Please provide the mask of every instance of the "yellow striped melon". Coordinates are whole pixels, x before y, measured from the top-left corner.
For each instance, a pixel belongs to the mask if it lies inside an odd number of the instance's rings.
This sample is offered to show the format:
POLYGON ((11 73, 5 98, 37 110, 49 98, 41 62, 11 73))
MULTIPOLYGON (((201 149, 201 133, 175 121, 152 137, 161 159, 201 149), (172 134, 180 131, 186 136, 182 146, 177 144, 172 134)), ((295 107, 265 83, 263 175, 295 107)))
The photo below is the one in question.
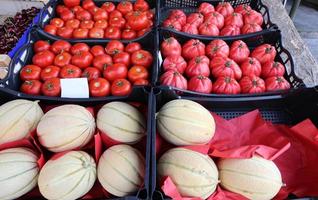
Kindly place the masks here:
POLYGON ((4 150, 0 151, 0 199, 14 199, 18 198, 32 190, 37 184, 39 169, 37 162, 38 158, 36 154, 31 150, 27 148, 11 148, 4 150))
POLYGON ((197 197, 205 199, 211 195, 215 190, 218 183, 218 171, 215 164, 211 158, 207 155, 202 154, 188 149, 182 148, 173 148, 168 151, 159 159, 157 167, 158 169, 158 174, 160 179, 166 176, 170 177, 180 193, 184 197, 197 197))
POLYGON ((37 132, 39 139, 40 143, 49 150, 55 152, 60 152, 74 149, 82 147, 88 143, 92 138, 94 134, 95 130, 95 121, 91 113, 85 108, 81 106, 77 105, 65 105, 54 108, 46 113, 41 119, 37 127, 37 132))
POLYGON ((146 131, 146 123, 144 118, 142 114, 134 107, 126 103, 122 102, 112 102, 104 105, 99 111, 97 115, 97 126, 99 130, 101 130, 102 134, 106 134, 110 139, 123 143, 132 144, 137 142, 145 135, 146 131))
POLYGON ((206 144, 211 140, 214 135, 215 131, 215 122, 213 117, 209 111, 199 104, 195 102, 188 100, 174 100, 165 104, 160 110, 157 115, 157 127, 159 132, 161 136, 169 142, 175 145, 193 145, 206 144))
POLYGON ((38 183, 41 194, 47 199, 53 199, 66 200, 77 199, 85 195, 93 186, 96 179, 96 165, 94 159, 90 155, 83 151, 70 151, 58 158, 49 160, 43 167, 40 172, 38 183))
POLYGON ((247 159, 222 159, 218 164, 219 171, 221 184, 224 188, 228 190, 242 195, 250 199, 257 200, 268 200, 273 198, 279 191, 282 186, 282 178, 279 170, 275 163, 271 161, 265 159, 258 156, 254 156, 253 158, 247 159))
POLYGON ((38 104, 38 100, 33 102, 28 100, 14 100, 3 104, 0 108, 0 145, 5 143, 19 140, 28 137, 30 132, 34 131, 40 119, 43 115, 43 112, 38 104))
POLYGON ((126 196, 137 191, 142 185, 144 180, 145 166, 145 161, 143 157, 139 151, 127 145, 116 145, 107 149, 102 155, 99 161, 97 169, 99 182, 100 182, 105 190, 113 195, 120 197, 126 196))

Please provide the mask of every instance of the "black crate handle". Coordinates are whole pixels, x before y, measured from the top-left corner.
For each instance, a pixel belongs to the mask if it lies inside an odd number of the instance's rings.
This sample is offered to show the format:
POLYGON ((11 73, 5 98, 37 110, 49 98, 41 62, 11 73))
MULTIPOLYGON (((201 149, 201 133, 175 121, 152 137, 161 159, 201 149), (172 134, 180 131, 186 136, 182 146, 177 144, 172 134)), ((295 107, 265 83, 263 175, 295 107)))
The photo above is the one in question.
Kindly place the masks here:
POLYGON ((50 19, 52 17, 52 13, 54 9, 55 6, 56 8, 56 4, 57 2, 52 0, 48 2, 43 8, 42 10, 41 8, 40 19, 40 24, 43 29, 44 27, 44 19, 47 15, 50 19), (49 12, 49 8, 53 9, 52 10, 51 13, 49 12))

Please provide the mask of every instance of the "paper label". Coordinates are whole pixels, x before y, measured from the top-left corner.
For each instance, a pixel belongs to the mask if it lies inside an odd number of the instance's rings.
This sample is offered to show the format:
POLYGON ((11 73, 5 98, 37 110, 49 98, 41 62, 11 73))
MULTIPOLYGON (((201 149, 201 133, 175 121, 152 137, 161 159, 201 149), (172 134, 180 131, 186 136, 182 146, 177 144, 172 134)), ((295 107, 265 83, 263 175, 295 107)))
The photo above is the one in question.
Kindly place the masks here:
POLYGON ((65 79, 61 79, 60 81, 61 85, 61 97, 70 98, 89 98, 89 89, 88 82, 87 78, 69 78, 65 79))

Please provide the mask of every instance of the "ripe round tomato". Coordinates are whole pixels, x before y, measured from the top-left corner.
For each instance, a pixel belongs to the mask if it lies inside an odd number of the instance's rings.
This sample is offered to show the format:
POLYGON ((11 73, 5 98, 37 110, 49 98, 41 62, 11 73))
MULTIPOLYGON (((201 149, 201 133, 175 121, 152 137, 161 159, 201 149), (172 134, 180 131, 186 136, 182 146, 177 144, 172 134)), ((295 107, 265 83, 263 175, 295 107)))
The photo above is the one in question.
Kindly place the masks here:
POLYGON ((137 37, 140 37, 151 31, 151 29, 150 28, 147 28, 143 29, 137 32, 137 37))
POLYGON ((60 68, 56 66, 52 65, 45 67, 41 72, 40 76, 42 81, 45 81, 52 78, 57 78, 59 76, 60 68))
POLYGON ((104 97, 109 95, 110 93, 110 84, 106 79, 102 78, 95 78, 97 79, 90 80, 89 83, 90 96, 95 97, 104 97))
POLYGON ((242 34, 247 34, 256 32, 261 31, 262 31, 262 27, 257 24, 253 23, 255 24, 245 24, 241 30, 242 34))
POLYGON ((25 81, 26 80, 39 80, 40 78, 41 68, 39 66, 33 65, 26 65, 26 66, 22 68, 20 72, 20 76, 21 80, 25 81))
POLYGON ((220 2, 217 6, 215 10, 221 14, 225 17, 226 17, 234 12, 234 10, 232 6, 229 2, 220 2))
POLYGON ((160 80, 160 81, 162 85, 171 86, 177 88, 186 90, 188 86, 187 85, 187 81, 178 71, 172 70, 170 70, 161 75, 160 80))
POLYGON ((259 77, 253 75, 251 76, 245 76, 241 79, 239 83, 242 91, 242 93, 260 93, 265 92, 265 84, 264 80, 259 77))
POLYGON ((110 12, 109 17, 109 19, 117 17, 123 17, 122 13, 117 10, 113 10, 115 11, 110 12))
POLYGON ((188 89, 195 92, 210 94, 212 91, 212 82, 209 78, 202 75, 196 75, 198 76, 193 76, 189 81, 188 85, 188 89))
POLYGON ((113 56, 113 62, 116 63, 121 63, 126 65, 126 67, 129 67, 130 65, 130 54, 126 52, 120 52, 114 55, 113 56))
POLYGON ((88 10, 93 7, 95 7, 95 4, 93 0, 84 0, 82 3, 82 7, 86 10, 88 10))
POLYGON ((58 28, 57 31, 57 35, 63 38, 68 38, 66 39, 72 38, 73 30, 72 28, 66 27, 61 27, 63 28, 58 28))
POLYGON ((90 51, 94 57, 99 56, 97 55, 102 55, 106 53, 103 46, 99 45, 97 45, 93 46, 90 50, 90 51))
POLYGON ((149 10, 149 6, 147 2, 148 1, 142 0, 135 0, 137 1, 133 4, 135 5, 133 6, 135 11, 145 11, 149 10))
POLYGON ((120 63, 115 63, 115 64, 107 66, 103 72, 103 76, 108 80, 111 82, 112 82, 117 79, 123 79, 127 77, 128 72, 127 68, 124 64, 120 63))
POLYGON ((60 77, 63 78, 79 78, 81 76, 82 72, 80 68, 76 66, 70 64, 65 66, 61 69, 60 73, 60 77))
POLYGON ((79 5, 78 6, 74 6, 74 7, 70 9, 75 13, 78 11, 83 10, 83 8, 79 5))
POLYGON ((94 27, 95 28, 90 29, 89 32, 89 37, 92 38, 104 38, 104 31, 103 29, 94 27))
POLYGON ((117 6, 117 10, 119 11, 124 15, 131 11, 133 11, 133 4, 131 2, 127 1, 120 1, 120 2, 117 6))
POLYGON ((94 27, 94 21, 90 20, 83 20, 82 22, 81 20, 80 27, 80 28, 85 29, 90 29, 94 27))
POLYGON ((20 91, 27 94, 34 95, 40 95, 41 91, 41 89, 42 83, 38 80, 28 80, 24 82, 23 83, 20 88, 20 91))
POLYGON ((93 17, 95 14, 100 8, 96 6, 89 8, 88 11, 93 17))
POLYGON ((134 85, 138 86, 142 86, 149 85, 149 81, 145 79, 139 79, 135 81, 134 84, 134 85))
POLYGON ((127 23, 133 30, 138 31, 139 31, 148 27, 148 21, 149 21, 145 12, 135 11, 134 11, 131 16, 127 19, 127 23))
POLYGON ((264 78, 268 78, 274 76, 284 76, 285 72, 285 67, 279 62, 271 61, 267 61, 269 62, 265 62, 262 66, 262 77, 264 78))
POLYGON ((108 15, 107 11, 106 11, 102 9, 99 9, 95 12, 94 17, 94 21, 102 20, 106 20, 108 19, 108 15))
POLYGON ((171 19, 175 21, 178 21, 181 25, 182 26, 186 24, 187 17, 185 13, 181 10, 180 9, 177 9, 173 10, 170 12, 169 19, 171 19))
POLYGON ((264 44, 257 47, 252 51, 251 56, 252 57, 256 58, 262 64, 264 64, 266 62, 273 61, 275 58, 277 53, 275 47, 270 45, 271 44, 264 44))
POLYGON ((74 29, 73 34, 73 38, 81 39, 86 38, 88 38, 89 29, 85 28, 76 28, 78 29, 74 29))
POLYGON ((63 0, 65 6, 66 6, 70 8, 74 7, 75 6, 79 6, 80 4, 80 0, 63 0))
POLYGON ((50 25, 45 25, 44 30, 46 32, 53 35, 56 35, 57 29, 57 27, 53 25, 52 25, 48 24, 50 25))
POLYGON ((228 57, 229 55, 230 49, 226 42, 222 41, 224 40, 214 40, 209 43, 206 47, 206 54, 210 59, 214 59, 212 58, 220 56, 223 57, 228 57))
POLYGON ((62 53, 63 52, 69 52, 71 48, 71 44, 68 42, 64 40, 58 40, 56 41, 52 44, 50 49, 53 53, 58 54, 62 53))
POLYGON ((92 79, 96 79, 100 77, 101 77, 101 72, 97 69, 93 67, 89 67, 85 68, 85 69, 82 74, 81 77, 85 77, 89 80, 88 81, 94 80, 92 79))
POLYGON ((70 64, 72 58, 71 54, 70 54, 66 52, 63 52, 59 54, 55 57, 54 61, 54 65, 58 66, 59 67, 63 67, 69 64, 70 64))
POLYGON ((145 50, 139 50, 135 52, 131 55, 131 63, 135 65, 140 65, 145 67, 148 68, 152 65, 153 59, 152 55, 151 54, 151 53, 145 50))
POLYGON ((147 69, 145 67, 136 65, 131 68, 130 69, 128 72, 128 77, 129 81, 133 82, 133 83, 139 79, 148 79, 149 74, 148 73, 147 69))
POLYGON ((209 59, 205 56, 199 56, 190 60, 186 69, 185 72, 187 76, 188 77, 190 78, 195 76, 202 75, 208 77, 210 74, 209 63, 209 59))
POLYGON ((202 24, 199 27, 199 33, 200 35, 213 36, 218 36, 219 34, 219 30, 216 25, 213 24, 208 22, 206 22, 202 24))
POLYGON ((88 52, 90 51, 90 47, 85 43, 77 43, 75 44, 71 47, 70 52, 74 55, 78 54, 82 52, 88 52))
POLYGON ((221 76, 223 77, 220 77, 214 82, 212 92, 218 94, 238 94, 242 91, 241 90, 239 83, 234 79, 230 77, 226 76, 221 76))
POLYGON ((267 91, 273 91, 282 90, 286 90, 290 88, 290 84, 289 83, 284 77, 280 76, 272 76, 274 77, 270 77, 265 80, 266 90, 267 91))
POLYGON ((38 66, 42 68, 46 67, 47 66, 52 65, 54 60, 55 56, 51 51, 46 50, 35 54, 32 59, 33 64, 38 66))
POLYGON ((122 32, 122 37, 121 35, 122 39, 129 40, 136 38, 137 34, 134 30, 128 29, 124 29, 122 32))
POLYGON ((68 9, 63 10, 60 14, 60 18, 64 21, 67 21, 75 18, 75 17, 74 13, 70 10, 68 9))
POLYGON ((57 5, 56 9, 56 13, 59 14, 65 10, 69 9, 65 6, 63 5, 57 5))
POLYGON ((242 28, 244 24, 243 21, 243 16, 239 13, 235 13, 235 12, 229 15, 225 18, 225 26, 232 25, 234 25, 240 28, 242 28))
POLYGON ((117 27, 121 29, 123 29, 125 25, 126 21, 123 17, 114 17, 110 19, 109 20, 109 25, 113 27, 117 27))
POLYGON ((115 5, 111 2, 106 2, 100 7, 103 9, 107 12, 109 13, 115 10, 115 5))
POLYGON ((93 60, 93 55, 89 52, 81 52, 77 54, 72 56, 71 62, 72 64, 82 69, 87 67, 90 66, 93 60))
POLYGON ((108 27, 108 22, 105 20, 97 20, 96 22, 95 20, 94 27, 104 29, 108 27))
POLYGON ((224 77, 224 76, 234 78, 237 80, 241 79, 242 75, 242 72, 239 66, 232 60, 228 58, 219 57, 215 57, 211 62, 210 66, 212 74, 215 78, 224 77))
POLYGON ((198 9, 198 12, 204 15, 204 16, 210 13, 215 11, 214 6, 212 4, 204 2, 204 3, 201 4, 198 9))
POLYGON ((205 22, 208 22, 213 24, 216 25, 219 30, 221 30, 224 26, 224 16, 217 12, 212 12, 208 14, 205 17, 205 22))
POLYGON ((62 19, 58 18, 54 18, 50 21, 50 25, 52 25, 58 28, 60 28, 64 26, 64 21, 62 19))
POLYGON ((177 31, 181 31, 182 29, 182 28, 181 24, 177 21, 175 21, 171 19, 167 19, 163 22, 162 26, 165 27, 173 29, 177 31))
POLYGON ((116 55, 114 54, 119 53, 123 51, 124 51, 124 44, 121 42, 117 40, 113 40, 109 42, 108 42, 105 48, 106 53, 110 55, 116 55))
POLYGON ((182 56, 187 60, 189 60, 193 58, 198 56, 205 55, 205 44, 203 43, 199 40, 195 39, 192 39, 183 44, 182 49, 182 56))
POLYGON ((151 10, 149 10, 147 11, 146 12, 147 17, 150 21, 151 19, 151 23, 154 17, 154 12, 151 10))
POLYGON ((53 78, 46 80, 42 85, 41 90, 43 95, 48 96, 60 96, 61 91, 60 80, 59 78, 53 78))
POLYGON ((228 25, 226 26, 221 30, 220 35, 223 36, 233 36, 240 35, 240 28, 238 26, 234 25, 228 25))
POLYGON ((263 18, 262 14, 254 10, 251 10, 247 12, 244 16, 244 23, 247 24, 254 24, 254 23, 259 25, 262 26, 263 22, 263 18))
POLYGON ((104 36, 106 37, 104 38, 113 39, 121 39, 121 32, 120 28, 116 27, 107 27, 105 30, 104 36))
POLYGON ((250 51, 246 43, 241 40, 236 40, 238 41, 234 41, 231 46, 230 51, 229 57, 235 61, 235 62, 239 64, 246 60, 248 57, 250 53, 250 51))
POLYGON ((65 26, 70 28, 75 29, 79 28, 80 24, 80 21, 77 19, 71 19, 66 21, 66 25, 65 26))
POLYGON ((240 4, 242 5, 238 5, 234 10, 236 13, 240 13, 240 14, 244 15, 248 12, 252 10, 252 9, 249 5, 245 4, 240 4))
POLYGON ((162 57, 173 56, 179 56, 181 55, 182 49, 180 43, 173 37, 169 37, 171 38, 164 39, 164 40, 161 44, 161 54, 164 56, 162 57))
POLYGON ((260 62, 255 58, 249 57, 242 63, 241 64, 242 75, 245 76, 253 76, 251 75, 260 76, 261 74, 262 68, 260 62))
POLYGON ((203 22, 204 20, 204 16, 202 14, 198 13, 191 13, 187 18, 187 23, 190 24, 194 25, 196 27, 200 26, 203 22))
POLYGON ((38 41, 34 43, 33 48, 34 52, 37 53, 43 51, 48 50, 50 49, 50 45, 49 42, 41 40, 38 40, 38 41))
POLYGON ((141 50, 141 45, 137 42, 134 42, 127 44, 124 50, 126 51, 124 52, 127 52, 131 54, 135 52, 136 51, 141 50))
POLYGON ((131 84, 128 80, 124 79, 117 79, 112 83, 111 88, 111 94, 115 96, 126 96, 130 94, 132 90, 132 88, 131 84))
POLYGON ((193 24, 187 23, 182 27, 182 32, 183 32, 194 35, 200 34, 199 33, 197 26, 193 24))
POLYGON ((93 67, 97 68, 98 70, 103 71, 105 68, 106 67, 113 64, 112 57, 106 54, 102 54, 97 56, 93 59, 93 67))
POLYGON ((187 66, 187 64, 185 60, 184 60, 182 56, 169 56, 164 59, 163 66, 164 71, 173 70, 177 71, 182 74, 183 74, 187 66))

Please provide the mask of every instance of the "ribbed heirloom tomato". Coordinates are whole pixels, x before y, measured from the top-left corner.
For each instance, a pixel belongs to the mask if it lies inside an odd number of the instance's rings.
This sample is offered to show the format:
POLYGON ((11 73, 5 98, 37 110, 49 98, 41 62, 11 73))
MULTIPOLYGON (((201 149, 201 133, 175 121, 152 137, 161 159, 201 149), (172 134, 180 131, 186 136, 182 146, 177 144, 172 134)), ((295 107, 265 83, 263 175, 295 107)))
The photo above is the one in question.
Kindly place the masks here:
POLYGON ((113 62, 116 63, 121 63, 126 65, 126 67, 129 67, 130 65, 130 54, 126 52, 118 52, 120 53, 115 53, 117 54, 113 55, 113 62))
POLYGON ((285 72, 285 68, 281 63, 272 61, 268 61, 262 65, 262 77, 267 78, 273 76, 284 76, 285 72))
POLYGON ((36 53, 43 51, 48 50, 50 49, 50 45, 47 41, 39 40, 38 41, 34 43, 33 48, 33 49, 35 52, 36 53))
POLYGON ((199 31, 200 35, 213 36, 218 36, 219 34, 219 30, 216 25, 213 24, 209 22, 206 22, 202 24, 199 27, 199 31))
POLYGON ((52 65, 45 67, 41 72, 40 76, 42 81, 45 81, 52 78, 56 78, 58 77, 60 72, 60 68, 56 66, 52 65))
POLYGON ((93 60, 93 67, 94 67, 102 72, 105 68, 106 67, 113 64, 112 57, 106 54, 100 54, 102 55, 95 56, 93 60))
POLYGON ((204 15, 204 16, 210 13, 215 11, 214 6, 211 4, 204 2, 201 4, 200 5, 198 9, 198 12, 204 15))
POLYGON ((121 29, 123 29, 125 26, 126 20, 122 17, 114 17, 110 19, 109 20, 109 25, 112 27, 117 27, 121 29))
POLYGON ((53 78, 46 80, 42 85, 41 90, 43 95, 48 96, 60 96, 61 90, 60 83, 60 79, 58 78, 53 78))
POLYGON ((246 43, 245 43, 241 40, 236 40, 238 41, 234 41, 231 46, 230 51, 229 57, 235 61, 235 62, 239 64, 246 60, 248 57, 250 53, 250 51, 246 43))
POLYGON ((117 17, 123 17, 122 13, 117 10, 115 10, 109 13, 109 19, 117 17))
POLYGON ((204 16, 200 13, 191 13, 187 18, 187 23, 190 24, 194 25, 196 27, 200 26, 204 21, 204 16))
POLYGON ((199 33, 197 26, 193 24, 188 23, 186 24, 182 27, 182 32, 184 32, 190 34, 195 34, 195 35, 199 33))
POLYGON ((121 35, 122 39, 130 40, 136 38, 137 34, 134 30, 128 29, 124 29, 122 32, 122 37, 121 35))
POLYGON ((64 26, 64 21, 62 19, 58 18, 54 18, 50 21, 50 25, 52 25, 58 28, 60 28, 64 26))
POLYGON ((235 13, 235 12, 229 15, 225 18, 225 26, 232 25, 234 25, 240 28, 242 28, 244 24, 243 20, 243 16, 239 13, 235 13))
POLYGON ((181 22, 176 21, 172 19, 166 19, 165 21, 164 19, 163 25, 162 23, 163 27, 165 27, 169 28, 179 31, 181 31, 182 27, 180 23, 181 22))
POLYGON ((192 39, 188 41, 182 46, 182 56, 187 60, 189 60, 195 57, 205 55, 205 44, 203 43, 199 40, 195 39, 192 39))
POLYGON ((197 75, 199 76, 193 76, 189 81, 188 86, 188 90, 194 91, 197 92, 204 93, 208 94, 212 92, 212 82, 209 78, 202 75, 197 75))
POLYGON ((65 22, 69 20, 74 19, 75 17, 74 13, 70 10, 68 9, 64 9, 60 14, 60 18, 65 22))
POLYGON ((103 76, 108 80, 111 82, 112 82, 117 79, 125 79, 127 76, 128 72, 127 68, 124 64, 120 63, 115 63, 115 64, 107 66, 106 67, 103 72, 103 76))
POLYGON ((181 45, 179 43, 174 37, 169 37, 171 38, 164 39, 164 40, 161 44, 161 54, 164 56, 162 57, 173 56, 180 56, 182 51, 181 45))
POLYGON ((220 35, 223 36, 233 36, 240 35, 241 32, 239 27, 235 25, 228 25, 226 26, 221 30, 220 35))
POLYGON ((82 7, 87 10, 93 7, 95 7, 95 4, 93 0, 84 0, 82 3, 82 7))
POLYGON ((213 85, 213 89, 212 91, 217 94, 238 94, 242 91, 241 90, 239 83, 234 79, 230 77, 226 76, 221 76, 223 77, 220 77, 215 81, 213 85))
POLYGON ((224 26, 224 16, 217 12, 212 12, 208 14, 205 17, 205 21, 216 25, 218 29, 222 29, 224 26))
POLYGON ((244 23, 247 24, 251 24, 255 23, 261 26, 263 23, 263 18, 262 14, 261 14, 258 12, 254 10, 249 10, 251 11, 246 12, 244 16, 244 23))
POLYGON ((230 77, 235 79, 238 80, 242 77, 242 72, 240 68, 232 59, 220 57, 215 57, 211 62, 210 66, 211 70, 213 76, 217 78, 222 77, 230 77))
POLYGON ((92 97, 101 97, 108 96, 110 93, 110 84, 106 79, 102 78, 98 78, 94 79, 89 82, 89 86, 90 94, 92 97))
POLYGON ((171 19, 175 21, 177 21, 182 25, 180 26, 184 26, 186 23, 187 17, 185 13, 182 10, 176 9, 174 11, 173 9, 170 13, 170 17, 168 18, 171 19))
POLYGON ((55 59, 54 60, 54 65, 59 67, 63 67, 69 64, 70 64, 72 58, 71 54, 70 54, 67 52, 61 52, 60 54, 56 55, 55 59))
POLYGON ((20 72, 20 76, 21 80, 25 81, 26 80, 39 80, 40 78, 41 68, 39 66, 33 65, 26 65, 26 66, 22 68, 20 72))
POLYGON ((131 84, 128 80, 124 79, 117 79, 112 83, 111 88, 111 94, 115 96, 125 96, 130 94, 132 90, 132 88, 131 84))
POLYGON ((290 85, 284 77, 280 76, 273 76, 275 77, 270 77, 265 80, 266 88, 267 92, 268 91, 285 90, 290 88, 290 85))
POLYGON ((27 94, 34 95, 40 95, 41 91, 41 89, 42 83, 38 80, 28 80, 24 82, 23 83, 20 88, 20 91, 27 94))
POLYGON ((92 38, 104 38, 104 31, 103 29, 94 27, 95 28, 90 29, 89 32, 89 37, 92 38))
POLYGON ((260 76, 261 74, 262 68, 260 63, 259 62, 256 58, 249 57, 242 63, 241 64, 242 75, 245 76, 253 76, 251 75, 260 76))
POLYGON ((190 60, 186 69, 185 72, 187 76, 188 77, 190 78, 194 76, 202 75, 208 77, 210 74, 209 63, 210 63, 209 59, 205 56, 199 56, 190 60))
POLYGON ((108 19, 108 15, 107 11, 106 11, 102 9, 97 9, 97 10, 94 14, 93 19, 94 17, 94 21, 102 20, 106 20, 108 19))
POLYGON ((52 65, 54 60, 55 55, 50 51, 48 50, 46 50, 35 54, 32 59, 33 64, 38 66, 42 68, 46 67, 47 66, 52 65))
POLYGON ((214 59, 212 58, 220 56, 223 57, 228 57, 229 55, 230 49, 228 45, 222 40, 212 40, 206 47, 205 52, 207 56, 211 59, 214 59))
POLYGON ((133 81, 133 83, 139 79, 148 79, 149 74, 148 73, 147 69, 145 67, 141 66, 138 66, 137 65, 133 66, 133 67, 129 69, 128 74, 128 78, 132 83, 133 81))
POLYGON ((241 87, 242 93, 260 93, 265 92, 265 82, 261 78, 254 75, 250 76, 245 76, 241 79, 239 83, 241 87))
POLYGON ((80 68, 76 66, 70 64, 65 66, 61 69, 60 73, 60 77, 63 78, 79 78, 81 76, 82 72, 80 68))
POLYGON ((85 29, 90 29, 94 27, 94 21, 90 20, 83 20, 82 22, 81 20, 80 27, 80 28, 85 29))
POLYGON ((89 80, 88 81, 94 80, 92 79, 96 79, 100 77, 101 77, 101 72, 96 68, 92 67, 88 67, 86 68, 85 68, 81 76, 81 77, 85 77, 89 80))
POLYGON ((108 22, 105 20, 97 20, 99 21, 95 21, 94 26, 94 27, 104 29, 108 27, 108 22))
POLYGON ((257 32, 262 30, 261 26, 258 26, 260 25, 253 23, 255 24, 245 24, 241 30, 242 35, 243 34, 247 34, 257 32))
POLYGON ((266 62, 273 61, 275 58, 277 53, 275 47, 274 47, 269 44, 264 44, 262 45, 257 47, 252 51, 251 56, 252 57, 256 58, 262 64, 264 64, 266 62))
POLYGON ((175 87, 177 88, 186 90, 188 86, 187 84, 187 80, 177 71, 173 70, 168 70, 170 71, 167 71, 163 74, 161 75, 160 80, 161 84, 163 85, 175 87))
POLYGON ((153 61, 153 57, 152 57, 151 53, 147 52, 149 51, 143 50, 137 50, 139 51, 135 51, 131 56, 131 63, 135 65, 140 65, 145 67, 148 68, 150 67, 153 61))
POLYGON ((238 5, 235 9, 234 11, 237 13, 239 13, 243 15, 245 15, 247 12, 252 10, 252 9, 249 5, 245 4, 240 4, 242 5, 238 5))
POLYGON ((215 10, 221 14, 225 17, 226 17, 234 12, 234 10, 232 6, 229 2, 220 2, 215 9, 215 10))
POLYGON ((181 56, 169 56, 164 59, 163 66, 164 71, 173 70, 175 70, 182 74, 183 74, 187 66, 187 64, 183 57, 181 56))

